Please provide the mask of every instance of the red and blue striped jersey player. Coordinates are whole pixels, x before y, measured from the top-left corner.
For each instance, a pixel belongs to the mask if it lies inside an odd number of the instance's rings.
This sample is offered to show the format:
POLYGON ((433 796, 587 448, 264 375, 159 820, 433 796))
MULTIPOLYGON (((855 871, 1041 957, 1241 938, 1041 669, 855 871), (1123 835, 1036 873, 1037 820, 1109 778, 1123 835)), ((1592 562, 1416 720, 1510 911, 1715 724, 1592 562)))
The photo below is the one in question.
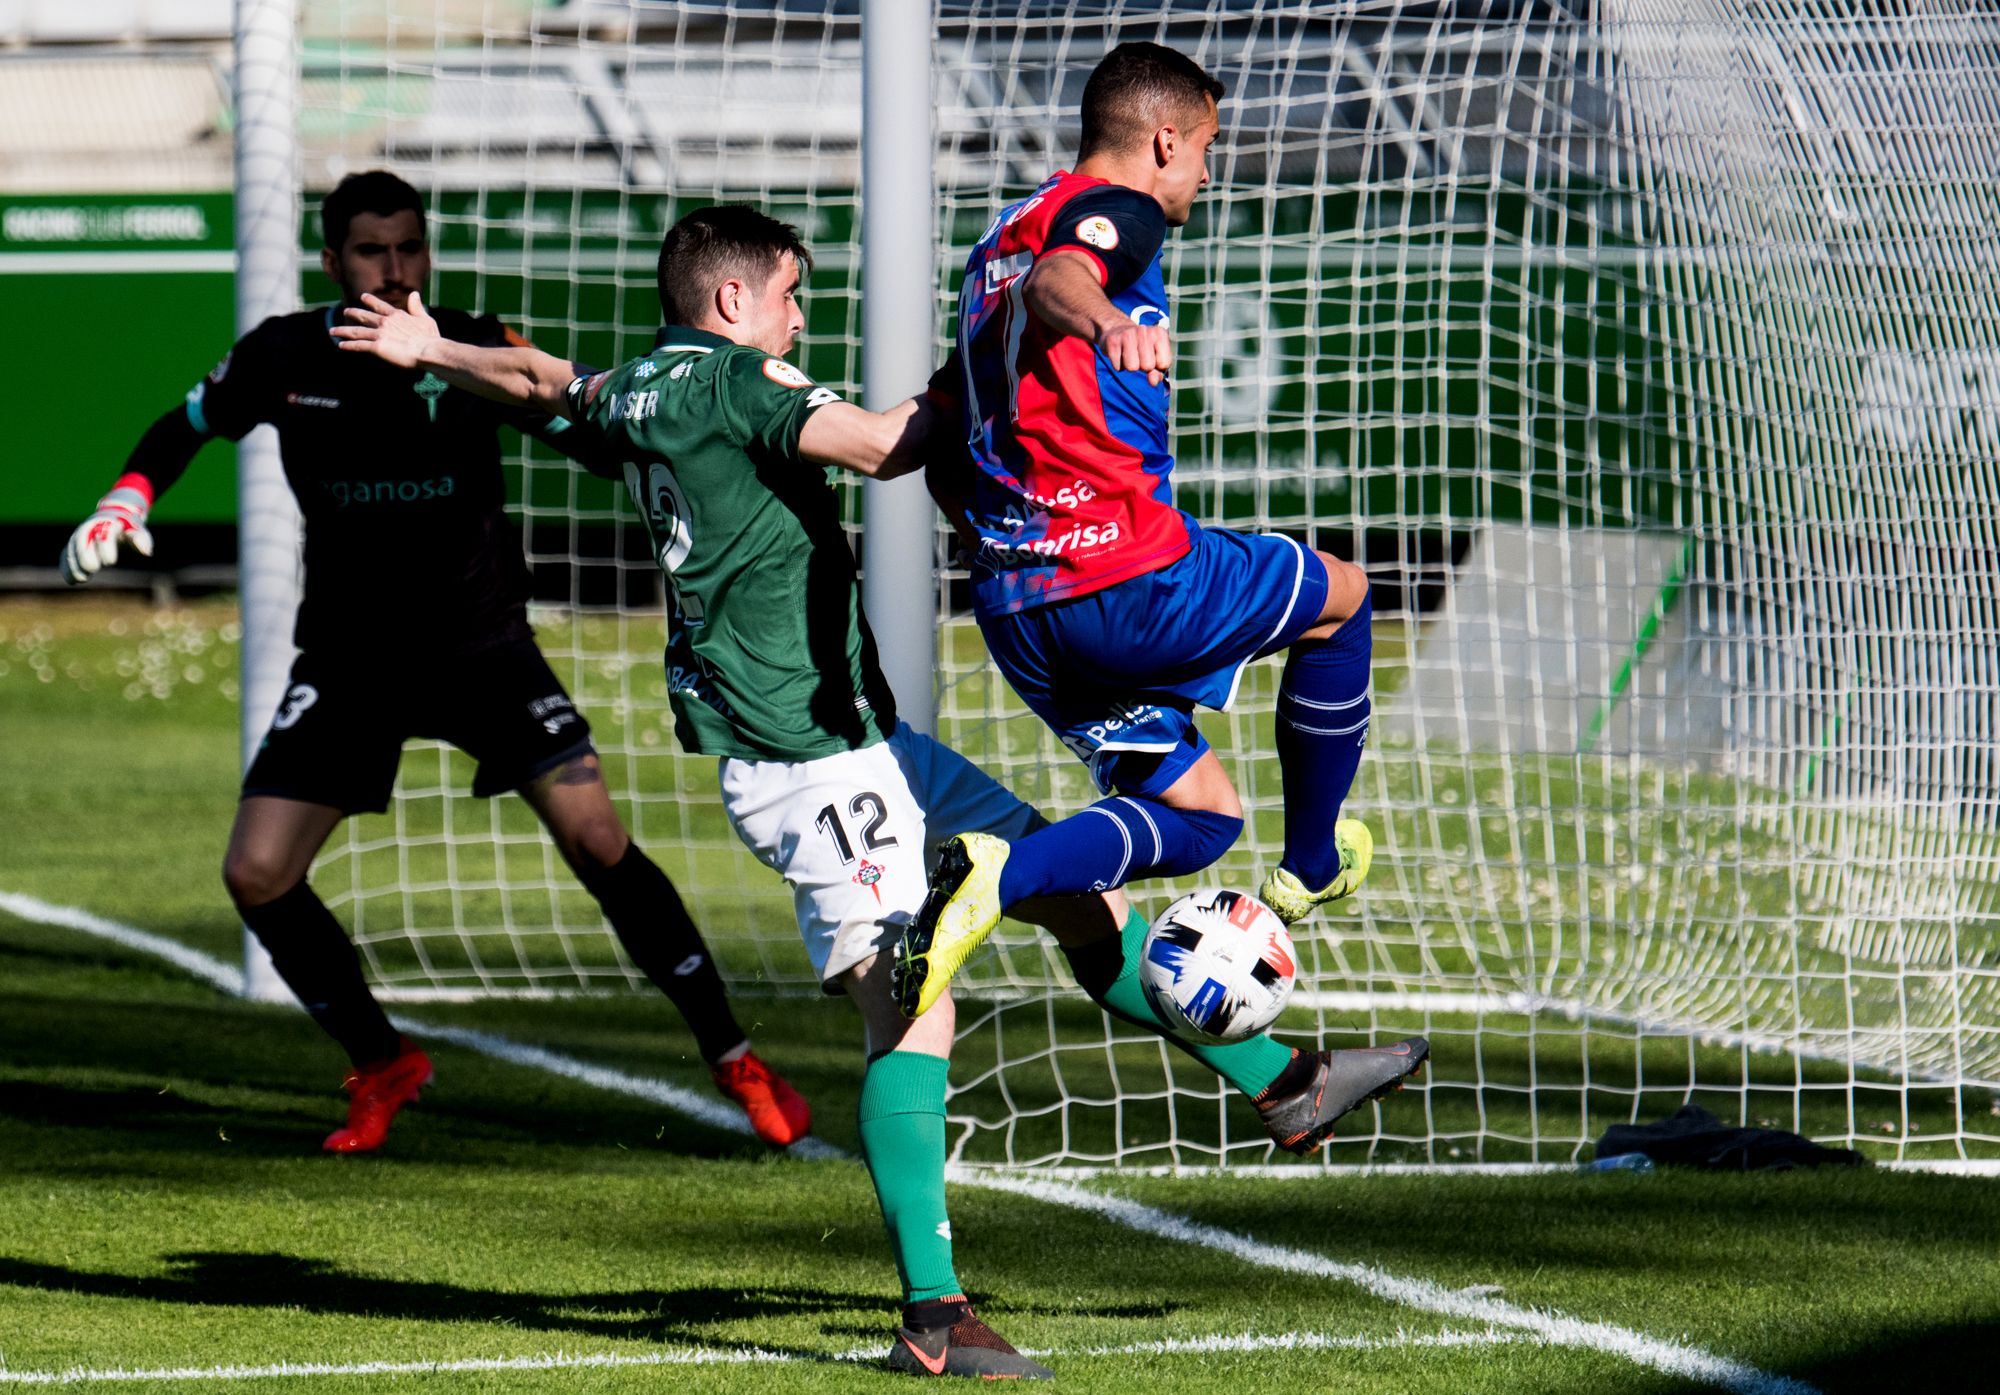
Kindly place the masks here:
MULTIPOLYGON (((1080 160, 1001 213, 971 252, 960 291, 956 357, 939 376, 938 389, 959 373, 971 461, 960 489, 933 484, 969 543, 975 613, 996 663, 1019 695, 1088 766, 1105 799, 1013 844, 974 833, 947 842, 925 906, 904 938, 905 997, 919 1012, 1011 906, 1026 898, 1119 886, 1138 877, 1190 875, 1214 863, 1240 836, 1243 810, 1228 774, 1193 722, 1195 707, 1227 708, 1247 662, 1287 651, 1275 725, 1284 788, 1285 850, 1259 894, 1289 924, 1360 886, 1373 846, 1364 823, 1339 818, 1369 727, 1370 601, 1362 570, 1283 536, 1207 529, 1173 504, 1168 375, 1173 363, 1161 250, 1168 228, 1185 224, 1207 175, 1223 86, 1178 51, 1138 42, 1113 49, 1085 86, 1080 160)), ((1421 1041, 1407 1043, 1398 1077, 1422 1063, 1421 1041)))

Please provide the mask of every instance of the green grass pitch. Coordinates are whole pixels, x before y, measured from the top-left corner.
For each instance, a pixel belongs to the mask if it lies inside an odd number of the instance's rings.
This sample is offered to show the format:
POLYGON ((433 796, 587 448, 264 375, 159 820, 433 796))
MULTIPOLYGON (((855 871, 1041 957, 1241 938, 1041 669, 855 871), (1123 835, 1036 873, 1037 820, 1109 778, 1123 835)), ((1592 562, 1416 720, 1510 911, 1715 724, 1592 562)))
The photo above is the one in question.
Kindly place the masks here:
MULTIPOLYGON (((886 1346, 895 1282, 865 1174, 851 1160, 779 1158, 643 1099, 441 1045, 438 1084, 374 1159, 327 1159, 315 1147, 338 1116, 338 1057, 297 1011, 235 1002, 145 955, 0 912, 0 1392, 59 1373, 185 1371, 118 1389, 544 1391, 901 1389, 866 1358, 886 1346), (216 1371, 311 1363, 349 1373, 214 1379, 216 1371)), ((1785 1175, 1316 1176, 1281 1180, 1119 1174, 1078 1183, 1084 1191, 1212 1230, 1154 1234, 1075 1207, 966 1183, 952 1193, 961 1274, 996 1327, 1058 1368, 1063 1388, 1094 1391, 1598 1392, 1974 1390, 1990 1385, 2000 1344, 2000 1187, 1988 1180, 1866 1171, 1785 1175), (1318 1257, 1315 1273, 1285 1269, 1285 1255, 1318 1257), (1233 1254, 1193 1241, 1224 1235, 1233 1254)), ((171 613, 94 600, 0 605, 0 888, 134 924, 228 960, 238 949, 216 869, 233 801, 237 739, 227 607, 171 613)), ((635 994, 579 1002, 428 1004, 408 1011, 698 1092, 708 1088, 688 1038, 665 1003, 635 994)), ((821 1137, 851 1154, 859 1032, 841 1004, 750 993, 741 1002, 761 1044, 814 1101, 821 1137)), ((1558 1033, 1484 1062, 1491 1090, 1405 1095, 1384 1108, 1397 1132, 1464 1129, 1534 1104, 1518 1052, 1537 1051, 1536 1082, 1572 1081, 1548 1106, 1585 1110, 1582 1069, 1632 1045, 1558 1033)))

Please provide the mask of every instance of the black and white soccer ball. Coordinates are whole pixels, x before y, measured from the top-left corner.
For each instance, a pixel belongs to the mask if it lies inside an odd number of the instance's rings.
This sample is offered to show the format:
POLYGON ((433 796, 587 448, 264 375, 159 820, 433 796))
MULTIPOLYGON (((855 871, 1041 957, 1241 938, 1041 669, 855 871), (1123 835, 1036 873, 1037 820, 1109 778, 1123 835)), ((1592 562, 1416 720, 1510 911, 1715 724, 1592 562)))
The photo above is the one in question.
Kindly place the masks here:
POLYGON ((1151 923, 1139 971, 1140 983, 1156 1011, 1177 1033, 1214 1044, 1240 1040, 1268 1028, 1279 1016, 1296 982, 1296 957, 1288 928, 1270 908, 1253 896, 1232 890, 1201 890, 1178 899, 1151 923))

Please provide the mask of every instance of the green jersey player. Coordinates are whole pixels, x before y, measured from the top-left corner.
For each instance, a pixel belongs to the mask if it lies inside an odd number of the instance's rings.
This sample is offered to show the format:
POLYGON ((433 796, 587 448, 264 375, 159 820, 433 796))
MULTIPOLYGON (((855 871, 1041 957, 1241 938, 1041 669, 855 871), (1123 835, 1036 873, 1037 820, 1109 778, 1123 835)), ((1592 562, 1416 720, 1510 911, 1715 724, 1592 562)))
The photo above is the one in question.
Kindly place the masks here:
MULTIPOLYGON (((688 750, 718 756, 722 804, 743 843, 792 885, 800 930, 823 988, 852 998, 865 1021, 867 1062, 860 1098, 860 1136, 904 1286, 905 1310, 889 1363, 914 1374, 1048 1376, 974 1317, 954 1270, 944 1191, 946 1079, 955 1018, 949 994, 916 1020, 904 1018, 891 992, 892 947, 924 898, 931 842, 962 825, 1002 835, 1044 826, 1040 815, 954 752, 898 721, 876 658, 827 466, 887 479, 921 466, 935 415, 927 394, 876 415, 846 402, 784 360, 804 322, 795 296, 810 259, 794 230, 746 207, 691 212, 665 236, 660 259, 660 296, 669 321, 652 352, 613 371, 579 378, 567 362, 535 350, 471 347, 442 336, 414 296, 406 312, 376 301, 349 313, 348 346, 498 398, 560 414, 614 449, 670 581, 676 614, 666 662, 679 739, 688 750)), ((1115 893, 1032 901, 1014 912, 1053 931, 1084 988, 1111 1012, 1167 1036, 1139 989, 1129 945, 1145 926, 1115 893)), ((1251 1097, 1281 1145, 1308 1130, 1320 1105, 1326 1060, 1260 1037, 1226 1046, 1181 1045, 1251 1097)))

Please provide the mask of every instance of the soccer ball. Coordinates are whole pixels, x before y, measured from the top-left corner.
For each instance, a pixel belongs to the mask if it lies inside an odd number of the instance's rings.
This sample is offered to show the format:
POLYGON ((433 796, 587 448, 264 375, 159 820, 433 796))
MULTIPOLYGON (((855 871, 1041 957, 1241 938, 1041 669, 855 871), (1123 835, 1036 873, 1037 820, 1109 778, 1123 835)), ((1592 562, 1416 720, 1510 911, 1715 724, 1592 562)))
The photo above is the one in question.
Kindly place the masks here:
POLYGON ((1202 890, 1178 899, 1152 922, 1138 975, 1154 1011, 1177 1033, 1212 1044, 1239 1040, 1262 1031, 1277 1019, 1296 982, 1296 963, 1290 932, 1274 912, 1255 897, 1231 890, 1202 890))

